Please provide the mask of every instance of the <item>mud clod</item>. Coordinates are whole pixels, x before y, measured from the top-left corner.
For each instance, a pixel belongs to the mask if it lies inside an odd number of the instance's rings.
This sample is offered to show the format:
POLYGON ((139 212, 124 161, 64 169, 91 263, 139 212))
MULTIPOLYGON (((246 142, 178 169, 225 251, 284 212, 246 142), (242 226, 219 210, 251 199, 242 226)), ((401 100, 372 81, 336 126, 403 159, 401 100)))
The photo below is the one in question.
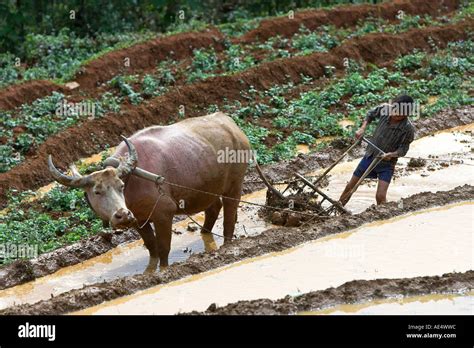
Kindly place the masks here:
POLYGON ((283 210, 276 211, 266 208, 260 208, 258 215, 261 217, 275 225, 281 225, 287 227, 294 227, 299 226, 304 222, 312 219, 312 213, 315 216, 323 213, 323 209, 319 204, 314 196, 308 193, 293 194, 286 196, 283 200, 270 191, 267 191, 266 200, 266 205, 281 209, 283 210), (299 211, 303 214, 298 214, 299 211))
POLYGON ((409 162, 408 163, 408 167, 411 168, 420 168, 425 166, 426 164, 426 160, 421 158, 411 158, 409 162))
POLYGON ((443 294, 451 294, 455 293, 463 294, 473 290, 474 286, 474 271, 469 271, 462 273, 450 273, 439 276, 431 276, 397 279, 358 280, 347 282, 336 288, 330 288, 323 290, 311 292, 294 297, 289 296, 275 301, 264 299, 232 303, 222 307, 215 307, 211 312, 208 308, 205 312, 192 312, 187 314, 196 315, 204 314, 211 315, 281 315, 296 314, 303 311, 312 311, 331 308, 338 305, 345 304, 366 303, 373 300, 403 296, 416 296, 436 293, 443 294))
MULTIPOLYGON (((406 214, 410 212, 461 201, 474 200, 474 186, 464 185, 448 191, 440 191, 435 193, 425 192, 414 195, 404 199, 403 208, 399 208, 397 202, 392 202, 368 209, 361 213, 348 216, 340 216, 315 224, 309 224, 299 228, 271 228, 258 235, 237 240, 211 253, 203 253, 192 255, 184 262, 179 262, 171 265, 162 272, 150 275, 133 275, 106 282, 89 285, 57 295, 55 298, 46 300, 33 304, 14 306, 1 310, 0 314, 61 314, 86 308, 116 298, 134 293, 138 291, 158 285, 168 283, 195 274, 211 270, 240 260, 265 254, 270 252, 281 251, 305 242, 358 227, 369 222, 385 219, 406 214)), ((356 298, 361 298, 359 294, 373 294, 374 288, 369 286, 376 283, 365 282, 362 290, 353 281, 351 286, 346 287, 344 293, 349 294, 354 285, 356 298)), ((446 282, 444 284, 446 291, 456 291, 459 282, 446 282)), ((403 288, 410 294, 414 293, 411 286, 403 288)), ((468 280, 472 283, 472 270, 468 280)), ((460 276, 463 283, 463 276, 460 276)))

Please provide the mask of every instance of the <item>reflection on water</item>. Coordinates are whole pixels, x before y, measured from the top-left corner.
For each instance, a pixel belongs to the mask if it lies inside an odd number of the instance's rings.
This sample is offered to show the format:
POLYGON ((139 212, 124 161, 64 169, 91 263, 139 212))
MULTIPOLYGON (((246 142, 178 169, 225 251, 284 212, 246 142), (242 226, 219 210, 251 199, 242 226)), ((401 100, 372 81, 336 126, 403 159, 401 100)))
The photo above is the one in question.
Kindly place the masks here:
POLYGON ((474 315, 474 291, 466 294, 433 294, 418 296, 375 300, 363 303, 355 304, 346 304, 320 310, 301 312, 300 315, 325 315, 329 314, 334 315, 431 315, 474 315))
MULTIPOLYGON (((19 286, 0 291, 0 308, 4 308, 14 303, 32 303, 85 285, 143 272, 148 262, 148 253, 139 240, 116 248, 104 254, 74 266, 64 268, 53 274, 19 286)), ((473 167, 457 164, 432 172, 426 178, 418 171, 394 180, 389 190, 388 200, 396 200, 423 191, 449 190, 459 185, 473 182, 473 167)), ((426 156, 430 155, 447 156, 456 153, 458 157, 471 164, 471 150, 472 136, 468 132, 474 129, 473 124, 456 128, 455 132, 446 131, 417 140, 412 145, 408 156, 426 156)), ((222 238, 211 235, 202 235, 198 232, 187 232, 187 226, 190 221, 187 219, 172 226, 181 235, 173 235, 170 263, 186 260, 192 253, 213 250, 222 244, 222 238)), ((255 235, 270 227, 256 215, 257 207, 243 204, 239 207, 239 215, 236 231, 237 236, 255 235)), ((334 198, 338 197, 359 160, 339 164, 331 172, 330 183, 325 190, 334 198)), ((374 202, 375 188, 373 181, 362 185, 349 203, 348 208, 354 212, 362 211, 374 202)), ((256 203, 265 203, 265 189, 244 196, 242 199, 256 203)), ((212 231, 222 236, 222 213, 212 231)), ((100 160, 101 155, 96 155, 82 161, 90 163, 100 160)), ((204 217, 203 213, 192 217, 202 224, 204 217)), ((400 162, 403 167, 408 160, 401 158, 400 162)), ((50 185, 41 189, 43 193, 50 189, 50 185)))
MULTIPOLYGON (((388 201, 397 201, 417 193, 429 191, 433 192, 449 190, 464 184, 474 184, 474 162, 472 158, 472 132, 474 128, 474 124, 458 127, 453 130, 443 131, 431 136, 427 136, 414 141, 411 145, 407 157, 421 157, 426 158, 432 156, 438 159, 455 160, 461 160, 470 165, 452 164, 447 167, 442 167, 437 163, 429 161, 425 169, 409 172, 405 175, 393 179, 389 189, 387 197, 388 201), (427 170, 428 166, 434 166, 436 170, 427 170)), ((340 195, 361 159, 358 159, 338 164, 330 173, 329 184, 324 190, 329 196, 337 199, 340 195)), ((358 213, 364 210, 370 205, 375 204, 376 180, 367 180, 360 187, 346 206, 352 213, 358 213)), ((400 172, 406 168, 409 159, 403 158, 398 161, 396 172, 400 172)), ((321 171, 317 171, 312 175, 317 175, 321 171)))
POLYGON ((245 260, 214 270, 164 285, 159 286, 82 311, 81 314, 171 314, 195 310, 203 311, 213 302, 221 306, 241 300, 264 298, 274 299, 339 286, 348 281, 356 279, 405 278, 420 276, 437 275, 455 271, 464 272, 472 268, 472 240, 473 236, 472 221, 474 202, 466 202, 422 211, 380 222, 368 224, 355 230, 323 238, 285 251, 245 260), (454 228, 452 221, 457 221, 454 228))
MULTIPOLYGON (((5 308, 14 304, 31 303, 46 299, 72 289, 80 288, 84 285, 110 280, 120 277, 142 273, 147 266, 149 257, 148 251, 144 247, 141 240, 119 246, 105 253, 75 265, 63 268, 52 274, 21 285, 0 291, 0 309, 5 308)), ((186 230, 191 221, 187 218, 174 224, 172 229, 180 234, 173 234, 171 251, 169 257, 170 264, 177 262, 184 261, 191 255, 198 252, 215 250, 223 244, 223 238, 218 236, 223 234, 223 220, 222 210, 213 230, 216 235, 210 234, 202 234, 198 231, 192 232, 186 230)), ((236 236, 245 236, 258 234, 272 226, 268 224, 256 215, 257 206, 242 206, 239 212, 238 221, 235 232, 236 236)), ((265 203, 265 189, 243 196, 243 199, 259 203, 265 203)), ((194 215, 193 219, 202 224, 204 220, 204 213, 194 215)))

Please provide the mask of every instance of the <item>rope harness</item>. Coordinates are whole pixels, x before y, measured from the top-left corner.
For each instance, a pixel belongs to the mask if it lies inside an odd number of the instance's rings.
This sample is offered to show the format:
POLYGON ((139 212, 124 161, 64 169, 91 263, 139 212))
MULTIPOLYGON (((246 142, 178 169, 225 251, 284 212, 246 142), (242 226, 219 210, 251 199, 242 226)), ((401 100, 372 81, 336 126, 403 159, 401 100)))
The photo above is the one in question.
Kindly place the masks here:
MULTIPOLYGON (((300 227, 307 224, 317 218, 327 218, 331 217, 327 215, 313 214, 277 207, 257 203, 213 193, 197 189, 174 183, 167 181, 163 176, 158 176, 154 182, 159 194, 152 209, 149 214, 145 222, 137 228, 141 229, 148 224, 154 212, 161 197, 166 196, 179 206, 179 203, 172 197, 163 192, 162 186, 163 184, 208 195, 213 196, 222 200, 224 199, 236 201, 240 203, 256 206, 277 211, 297 214, 310 217, 310 219, 302 223, 300 227)), ((474 166, 474 164, 465 163, 461 160, 447 160, 404 156, 399 158, 415 159, 419 159, 427 161, 440 162, 448 162, 463 165, 474 166)), ((182 208, 181 209, 188 218, 206 232, 219 237, 224 238, 224 236, 214 233, 206 229, 182 208)), ((274 185, 281 184, 290 184, 298 180, 290 180, 278 183, 274 183, 274 185)), ((263 183, 263 180, 255 180, 250 183, 263 183)), ((349 149, 356 145, 359 141, 358 139, 349 149)), ((326 175, 322 174, 318 179, 318 181, 326 175)), ((371 145, 376 147, 366 139, 363 139, 371 145)), ((361 182, 365 177, 361 177, 361 182)), ((308 176, 311 178, 316 176, 308 176)))
MULTIPOLYGON (((154 181, 155 185, 158 189, 159 194, 152 209, 149 214, 147 220, 140 226, 137 228, 142 228, 149 223, 152 216, 161 197, 165 196, 169 198, 176 204, 179 206, 179 203, 172 197, 163 192, 162 188, 162 184, 164 184, 188 190, 212 196, 222 199, 226 199, 231 200, 250 205, 258 206, 263 208, 281 211, 283 212, 294 213, 311 217, 311 220, 318 218, 328 218, 329 216, 317 214, 312 214, 288 209, 261 204, 231 197, 223 195, 213 193, 201 190, 178 184, 174 183, 168 181, 161 176, 154 181)), ((214 233, 206 229, 200 224, 189 214, 183 209, 182 210, 186 216, 203 230, 214 235, 219 237, 224 238, 224 236, 214 233)), ((296 180, 292 180, 288 182, 292 182, 296 180)), ((262 184, 264 182, 258 181, 262 184)))

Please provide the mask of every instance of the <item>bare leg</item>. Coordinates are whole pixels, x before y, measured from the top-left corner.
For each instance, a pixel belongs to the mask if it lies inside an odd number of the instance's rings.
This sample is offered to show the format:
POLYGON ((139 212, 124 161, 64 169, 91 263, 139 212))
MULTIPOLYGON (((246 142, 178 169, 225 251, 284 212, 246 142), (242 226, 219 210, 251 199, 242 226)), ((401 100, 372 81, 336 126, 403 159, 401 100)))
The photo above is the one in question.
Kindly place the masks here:
POLYGON ((149 263, 145 270, 145 273, 152 273, 156 271, 158 260, 158 248, 154 232, 149 223, 141 229, 136 229, 141 236, 144 242, 145 247, 148 249, 150 256, 149 263))
POLYGON ((379 179, 378 182, 377 190, 376 195, 376 200, 378 205, 386 203, 387 200, 386 199, 387 193, 390 183, 387 182, 379 179))
POLYGON ((354 175, 353 175, 350 180, 347 184, 339 199, 339 200, 344 207, 350 199, 352 195, 349 195, 350 192, 357 183, 359 179, 360 178, 354 175))
POLYGON ((214 225, 219 215, 219 213, 222 207, 222 203, 220 199, 221 198, 217 198, 215 202, 208 208, 205 211, 205 219, 203 227, 201 230, 201 233, 207 233, 211 232, 214 225))

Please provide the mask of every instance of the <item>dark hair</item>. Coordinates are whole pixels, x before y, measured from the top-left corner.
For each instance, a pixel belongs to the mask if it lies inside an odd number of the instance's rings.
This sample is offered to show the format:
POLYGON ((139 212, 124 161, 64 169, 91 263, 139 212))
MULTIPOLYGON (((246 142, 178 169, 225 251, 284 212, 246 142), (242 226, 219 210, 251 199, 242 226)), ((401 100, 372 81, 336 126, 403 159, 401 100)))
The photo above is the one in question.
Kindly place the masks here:
POLYGON ((414 100, 411 96, 404 94, 402 94, 393 99, 392 104, 392 108, 396 108, 398 110, 398 114, 400 115, 407 116, 411 115, 414 109, 414 100))

